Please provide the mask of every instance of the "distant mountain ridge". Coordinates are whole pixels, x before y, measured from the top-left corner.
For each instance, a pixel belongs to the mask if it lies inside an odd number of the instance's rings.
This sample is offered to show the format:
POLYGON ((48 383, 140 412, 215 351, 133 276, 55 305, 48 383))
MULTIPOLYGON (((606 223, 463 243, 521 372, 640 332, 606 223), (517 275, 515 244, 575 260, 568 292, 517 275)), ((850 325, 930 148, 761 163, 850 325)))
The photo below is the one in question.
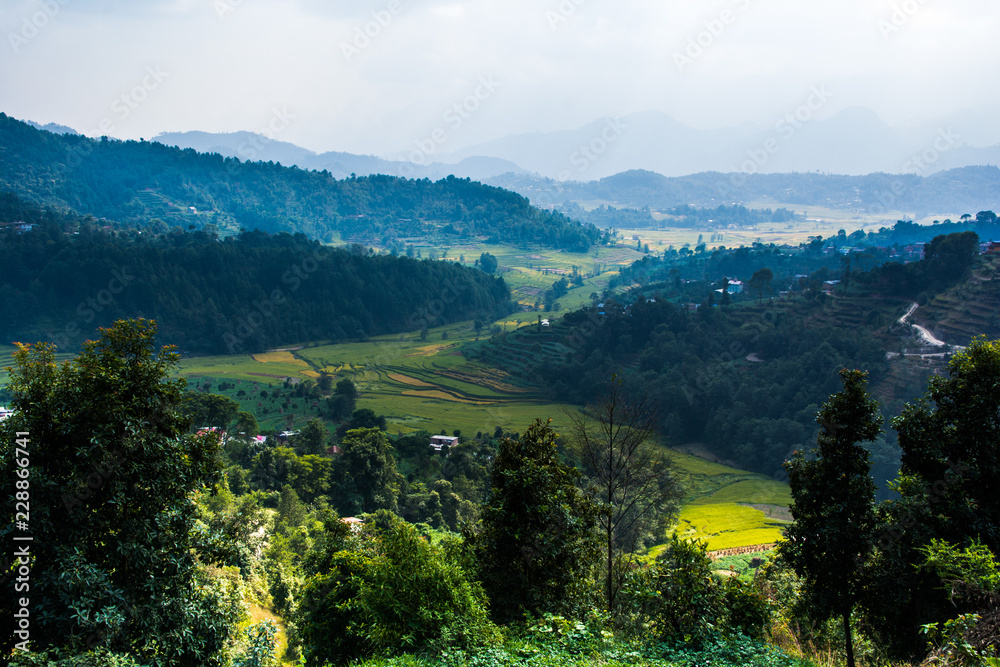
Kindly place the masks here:
POLYGON ((214 153, 247 161, 274 161, 283 165, 328 172, 336 178, 385 174, 414 178, 428 178, 435 180, 450 176, 482 180, 505 173, 526 173, 517 164, 498 158, 471 155, 454 164, 431 163, 425 166, 409 162, 388 160, 372 155, 359 155, 336 151, 319 153, 257 133, 248 132, 218 133, 192 131, 159 134, 153 140, 165 145, 193 149, 203 153, 214 153))
POLYGON ((710 171, 756 174, 816 172, 844 175, 861 175, 878 172, 929 175, 945 169, 1000 163, 1000 134, 980 129, 983 121, 959 116, 955 122, 924 123, 901 129, 891 127, 868 107, 846 107, 827 119, 816 119, 810 107, 803 105, 766 127, 755 123, 709 130, 690 127, 657 110, 598 120, 576 129, 514 135, 441 156, 452 162, 474 154, 506 159, 542 176, 556 180, 596 180, 630 170, 648 170, 671 178, 710 171), (970 136, 964 137, 965 127, 970 127, 970 136), (972 141, 990 143, 975 146, 972 141))
POLYGON ((562 182, 537 176, 505 175, 488 179, 489 184, 519 192, 538 206, 559 208, 566 202, 606 202, 619 208, 645 208, 661 210, 683 205, 712 208, 722 205, 760 203, 763 199, 782 204, 817 205, 853 211, 861 218, 894 220, 888 213, 902 211, 914 218, 941 214, 956 215, 1000 208, 1000 168, 993 166, 967 166, 923 176, 908 174, 875 173, 859 176, 832 175, 811 173, 753 174, 706 172, 679 177, 668 177, 647 170, 631 170, 590 182, 574 181, 562 182))

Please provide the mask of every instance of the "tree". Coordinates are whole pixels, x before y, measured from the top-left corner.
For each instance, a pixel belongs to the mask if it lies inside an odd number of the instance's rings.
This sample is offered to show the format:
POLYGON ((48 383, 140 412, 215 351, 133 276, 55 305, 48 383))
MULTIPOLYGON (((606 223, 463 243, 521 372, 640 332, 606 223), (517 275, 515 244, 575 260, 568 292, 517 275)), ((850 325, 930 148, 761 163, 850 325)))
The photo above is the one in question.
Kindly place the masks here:
POLYGON ((189 392, 185 395, 184 408, 195 427, 207 426, 224 430, 236 419, 240 404, 236 401, 223 395, 193 392, 189 392))
POLYGON ((354 411, 358 397, 358 391, 354 383, 349 379, 344 378, 338 382, 334 391, 334 395, 328 400, 328 412, 331 419, 337 421, 341 421, 348 418, 354 411))
POLYGON ((761 302, 765 292, 770 292, 773 273, 770 268, 764 267, 754 272, 751 278, 748 282, 748 286, 750 290, 757 293, 759 303, 761 302))
POLYGON ((570 608, 584 598, 599 551, 595 530, 598 508, 577 486, 579 471, 560 461, 556 445, 556 434, 548 424, 536 419, 519 440, 505 438, 501 443, 491 474, 491 491, 481 510, 481 530, 466 533, 466 539, 478 559, 480 578, 491 601, 491 613, 496 621, 508 621, 520 618, 523 612, 561 611, 570 608))
POLYGON ((908 405, 893 422, 902 452, 900 473, 895 485, 900 498, 883 504, 884 527, 878 541, 881 554, 871 586, 872 593, 865 605, 866 618, 889 643, 900 658, 909 656, 925 648, 919 632, 920 624, 947 621, 959 613, 978 610, 949 599, 944 591, 945 581, 917 567, 925 560, 925 549, 936 540, 943 540, 961 549, 980 542, 995 554, 1000 553, 1000 449, 996 446, 1000 439, 1000 342, 977 338, 949 360, 948 376, 931 376, 926 394, 918 401, 908 405))
POLYGON ((588 491, 600 502, 602 510, 598 522, 603 541, 605 572, 605 599, 609 612, 615 613, 617 595, 628 572, 633 566, 632 557, 646 538, 659 537, 676 516, 682 491, 671 461, 665 451, 656 449, 650 441, 655 434, 658 421, 655 409, 646 397, 633 401, 626 397, 621 377, 615 375, 596 404, 588 407, 589 415, 567 413, 572 423, 572 450, 581 461, 589 478, 588 491))
POLYGON ((488 621, 485 596, 479 584, 473 581, 456 544, 448 542, 433 546, 412 526, 391 515, 385 516, 380 512, 376 523, 385 524, 382 528, 367 526, 359 537, 338 536, 333 539, 340 549, 328 555, 330 548, 325 545, 308 557, 320 565, 317 574, 309 579, 304 589, 297 620, 301 628, 307 665, 342 664, 373 654, 390 655, 451 648, 471 649, 495 637, 495 630, 488 621))
MULTIPOLYGON (((202 564, 208 560, 196 537, 194 492, 218 480, 218 439, 186 435, 190 422, 181 414, 184 380, 170 380, 179 358, 167 348, 154 349, 155 323, 142 319, 118 322, 87 343, 77 359, 56 365, 53 345, 18 346, 9 385, 15 415, 0 424, 0 459, 5 470, 14 470, 16 434, 28 434, 19 446, 27 452, 30 494, 30 553, 31 648, 36 651, 58 646, 74 652, 91 645, 131 654, 143 663, 161 662, 168 646, 173 664, 215 664, 233 636, 240 614, 236 568, 219 570, 210 577, 202 564)), ((3 653, 7 656, 13 643, 11 602, 24 594, 15 594, 13 577, 6 582, 0 604, 8 631, 3 633, 3 653)), ((3 498, 5 516, 15 517, 14 493, 3 498)), ((0 529, 5 544, 14 544, 14 523, 0 529)))
POLYGON ((485 272, 492 275, 498 269, 498 260, 490 253, 486 252, 481 254, 478 263, 480 269, 485 272))
POLYGON ((822 621, 836 615, 843 618, 848 667, 855 666, 850 618, 861 592, 864 568, 873 551, 877 526, 874 504, 875 485, 871 478, 868 450, 860 443, 874 440, 880 434, 882 421, 877 402, 867 391, 867 374, 845 369, 840 372, 844 387, 824 404, 816 419, 822 428, 817 440, 816 458, 808 461, 798 451, 787 464, 793 502, 790 509, 796 522, 788 528, 785 540, 779 546, 779 552, 792 566, 804 582, 803 594, 812 613, 822 621))
POLYGON ((395 511, 402 478, 396 470, 396 465, 387 436, 378 428, 359 428, 348 431, 340 444, 342 450, 335 463, 334 478, 337 485, 336 491, 339 498, 338 508, 345 514, 368 513, 381 509, 395 511))
POLYGON ((973 340, 968 348, 955 354, 949 362, 949 376, 932 375, 924 399, 906 407, 892 423, 898 431, 901 451, 900 489, 906 496, 933 499, 933 526, 937 537, 964 546, 974 539, 980 540, 995 553, 1000 553, 1000 484, 997 476, 1000 471, 1000 425, 995 417, 1000 411, 1000 341, 989 341, 981 337, 973 340))
POLYGON ((302 454, 323 454, 326 450, 326 444, 328 437, 326 426, 323 421, 317 418, 311 418, 296 439, 296 449, 302 454))

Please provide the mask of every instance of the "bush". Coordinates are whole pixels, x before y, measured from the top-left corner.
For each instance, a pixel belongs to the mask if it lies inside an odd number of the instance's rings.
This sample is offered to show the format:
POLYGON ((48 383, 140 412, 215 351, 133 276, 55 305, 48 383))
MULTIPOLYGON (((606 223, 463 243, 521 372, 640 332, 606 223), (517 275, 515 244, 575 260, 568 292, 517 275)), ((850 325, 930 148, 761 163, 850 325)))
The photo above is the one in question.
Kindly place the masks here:
POLYGON ((304 654, 309 665, 344 664, 354 659, 374 655, 388 656, 421 651, 437 652, 449 648, 468 648, 480 645, 495 637, 496 631, 487 619, 486 598, 479 584, 469 580, 465 570, 445 549, 432 545, 409 524, 394 518, 386 528, 370 528, 355 540, 352 549, 338 552, 329 559, 329 571, 314 576, 305 586, 299 610, 304 654))

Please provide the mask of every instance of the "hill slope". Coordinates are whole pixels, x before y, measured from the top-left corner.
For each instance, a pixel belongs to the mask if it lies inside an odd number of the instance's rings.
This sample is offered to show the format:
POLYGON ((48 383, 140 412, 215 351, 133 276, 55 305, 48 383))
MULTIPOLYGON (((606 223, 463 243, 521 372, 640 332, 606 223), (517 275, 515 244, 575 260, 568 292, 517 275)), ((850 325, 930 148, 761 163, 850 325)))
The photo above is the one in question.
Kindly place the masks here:
POLYGON ((543 212, 515 193, 453 177, 436 182, 381 176, 337 180, 329 173, 284 167, 276 163, 249 162, 141 141, 94 140, 78 135, 53 135, 0 113, 0 191, 9 190, 35 203, 142 225, 153 217, 179 227, 214 225, 221 231, 251 230, 301 232, 321 240, 332 240, 337 236, 362 243, 378 240, 385 246, 403 242, 399 239, 439 232, 457 239, 484 236, 511 243, 534 242, 570 250, 586 250, 598 237, 597 229, 581 225, 558 213, 543 212))

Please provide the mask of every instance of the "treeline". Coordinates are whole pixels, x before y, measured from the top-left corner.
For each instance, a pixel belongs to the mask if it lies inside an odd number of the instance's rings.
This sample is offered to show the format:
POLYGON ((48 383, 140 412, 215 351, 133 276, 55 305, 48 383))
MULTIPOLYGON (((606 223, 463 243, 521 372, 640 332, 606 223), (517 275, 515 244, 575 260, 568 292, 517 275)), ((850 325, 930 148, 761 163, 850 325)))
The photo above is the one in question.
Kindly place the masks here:
POLYGON ((358 245, 345 250, 325 247, 301 234, 250 232, 220 240, 205 232, 180 232, 158 235, 135 231, 105 231, 88 220, 77 221, 75 232, 42 214, 42 222, 30 231, 9 230, 0 233, 0 340, 49 340, 68 350, 119 318, 141 316, 158 321, 163 340, 186 352, 213 353, 255 352, 282 344, 316 340, 339 340, 414 330, 472 318, 491 320, 510 311, 509 290, 503 280, 457 264, 373 254, 358 245))
POLYGON ((172 225, 227 225, 270 232, 301 232, 313 238, 330 241, 337 232, 346 238, 391 244, 395 238, 441 232, 461 238, 487 236, 501 243, 537 243, 574 251, 584 251, 600 237, 597 230, 553 212, 541 211, 519 194, 453 177, 434 182, 387 176, 375 176, 338 180, 326 171, 309 171, 270 162, 248 162, 145 141, 93 140, 80 135, 55 135, 0 113, 0 190, 9 190, 37 204, 50 205, 113 220, 144 225, 153 217, 172 225))
POLYGON ((568 202, 561 207, 560 211, 568 216, 600 228, 634 229, 651 227, 660 228, 670 227, 704 229, 724 229, 731 225, 739 227, 747 227, 770 222, 794 222, 804 221, 804 216, 784 208, 772 209, 751 209, 741 205, 721 205, 714 208, 698 208, 688 205, 676 206, 660 212, 667 217, 657 220, 648 207, 638 208, 619 208, 602 205, 590 211, 586 211, 575 202, 568 202))

